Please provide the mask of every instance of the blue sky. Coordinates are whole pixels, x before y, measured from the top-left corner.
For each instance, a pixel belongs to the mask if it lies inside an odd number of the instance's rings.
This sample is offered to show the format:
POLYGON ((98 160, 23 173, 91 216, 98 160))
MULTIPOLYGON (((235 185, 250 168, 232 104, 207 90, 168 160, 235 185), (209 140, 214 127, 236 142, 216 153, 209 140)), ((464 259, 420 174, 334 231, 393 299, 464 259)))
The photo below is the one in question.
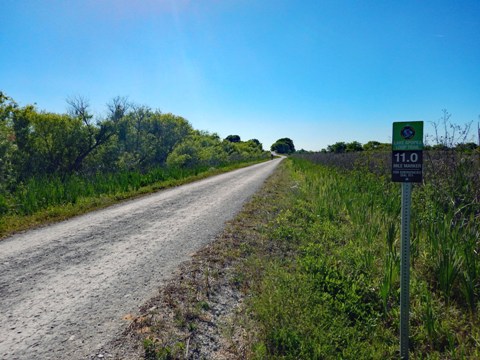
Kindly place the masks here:
POLYGON ((442 109, 448 109, 455 123, 477 122, 480 111, 480 0, 434 1, 278 0, 0 0, 0 89, 21 104, 36 103, 39 109, 54 112, 66 112, 66 98, 79 95, 89 99, 92 109, 100 116, 105 113, 105 104, 116 96, 127 96, 133 102, 185 117, 195 128, 217 133, 222 137, 236 133, 244 140, 258 138, 267 149, 277 138, 290 137, 298 149, 319 150, 338 141, 391 141, 392 121, 424 120, 427 124, 440 118, 442 109))

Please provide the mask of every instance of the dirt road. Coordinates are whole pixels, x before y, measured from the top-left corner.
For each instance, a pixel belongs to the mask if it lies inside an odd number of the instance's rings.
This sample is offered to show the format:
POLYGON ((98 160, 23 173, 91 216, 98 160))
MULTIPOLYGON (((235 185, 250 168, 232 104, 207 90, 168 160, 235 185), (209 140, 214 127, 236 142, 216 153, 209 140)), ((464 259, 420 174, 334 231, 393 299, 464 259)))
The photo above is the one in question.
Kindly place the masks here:
POLYGON ((0 241, 0 358, 8 359, 85 359, 124 329, 129 314, 135 314, 139 306, 155 294, 157 289, 183 261, 213 239, 223 228, 225 222, 233 217, 273 171, 281 159, 270 161, 127 202, 50 226, 20 234, 0 241))

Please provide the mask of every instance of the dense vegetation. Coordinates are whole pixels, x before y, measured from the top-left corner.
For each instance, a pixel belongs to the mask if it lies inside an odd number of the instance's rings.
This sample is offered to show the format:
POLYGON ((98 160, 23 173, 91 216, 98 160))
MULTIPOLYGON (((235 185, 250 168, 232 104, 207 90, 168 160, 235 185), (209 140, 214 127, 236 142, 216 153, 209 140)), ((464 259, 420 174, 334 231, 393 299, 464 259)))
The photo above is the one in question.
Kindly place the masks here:
MULTIPOLYGON (((262 260, 265 273, 258 286, 252 307, 261 325, 260 339, 255 348, 257 358, 363 359, 398 358, 400 256, 399 252, 400 222, 400 186, 390 181, 389 153, 354 152, 347 154, 307 154, 289 159, 286 164, 295 184, 289 196, 290 206, 282 211, 267 233, 270 241, 283 249, 279 256, 265 256, 262 260)), ((479 358, 480 328, 479 307, 480 301, 480 158, 478 153, 459 153, 452 149, 446 152, 431 152, 426 155, 425 183, 413 188, 411 310, 411 358, 453 359, 479 358)))
POLYGON ((221 168, 232 164, 267 159, 269 155, 258 140, 240 141, 239 136, 222 140, 218 135, 196 130, 182 117, 130 103, 125 98, 115 97, 107 106, 107 115, 94 117, 85 98, 68 99, 69 111, 63 115, 38 110, 34 105, 20 106, 11 98, 0 91, 0 229, 7 216, 24 216, 57 206, 67 206, 87 197, 113 196, 170 179, 178 179, 214 168, 221 168))
POLYGON ((271 151, 273 151, 280 154, 290 154, 295 152, 295 147, 293 141, 289 138, 280 138, 282 139, 278 139, 275 143, 271 145, 271 151))

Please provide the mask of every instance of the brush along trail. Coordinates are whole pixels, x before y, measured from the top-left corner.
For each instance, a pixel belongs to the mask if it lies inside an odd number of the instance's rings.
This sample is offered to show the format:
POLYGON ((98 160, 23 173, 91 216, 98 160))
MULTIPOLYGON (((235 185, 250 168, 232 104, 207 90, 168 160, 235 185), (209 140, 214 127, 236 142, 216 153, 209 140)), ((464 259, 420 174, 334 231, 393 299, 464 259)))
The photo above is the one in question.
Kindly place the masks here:
POLYGON ((158 290, 191 255, 207 245, 224 229, 225 222, 233 218, 241 209, 243 205, 260 187, 282 159, 270 161, 126 202, 67 221, 13 236, 0 241, 0 359, 86 359, 119 335, 126 327, 129 319, 138 315, 139 307, 157 294, 158 290))

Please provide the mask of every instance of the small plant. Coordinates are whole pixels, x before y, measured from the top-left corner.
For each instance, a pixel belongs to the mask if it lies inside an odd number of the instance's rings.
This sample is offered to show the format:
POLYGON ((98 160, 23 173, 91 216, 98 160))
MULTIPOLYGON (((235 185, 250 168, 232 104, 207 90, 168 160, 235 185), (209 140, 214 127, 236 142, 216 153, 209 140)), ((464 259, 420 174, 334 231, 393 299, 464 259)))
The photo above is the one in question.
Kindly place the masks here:
POLYGON ((434 308, 432 302, 431 293, 426 289, 423 293, 422 297, 423 309, 423 317, 424 325, 428 335, 429 340, 432 344, 437 340, 436 318, 434 314, 434 308))
POLYGON ((157 351, 158 341, 154 339, 150 338, 146 338, 143 342, 143 346, 145 351, 145 360, 156 360, 158 359, 157 355, 157 351))
POLYGON ((143 345, 145 352, 144 356, 145 360, 166 360, 183 359, 186 347, 184 342, 177 342, 172 346, 166 345, 162 345, 158 339, 147 338, 143 340, 143 345))
POLYGON ((209 306, 208 302, 204 301, 200 301, 198 304, 198 306, 201 310, 206 311, 208 311, 210 308, 210 304, 209 306))

